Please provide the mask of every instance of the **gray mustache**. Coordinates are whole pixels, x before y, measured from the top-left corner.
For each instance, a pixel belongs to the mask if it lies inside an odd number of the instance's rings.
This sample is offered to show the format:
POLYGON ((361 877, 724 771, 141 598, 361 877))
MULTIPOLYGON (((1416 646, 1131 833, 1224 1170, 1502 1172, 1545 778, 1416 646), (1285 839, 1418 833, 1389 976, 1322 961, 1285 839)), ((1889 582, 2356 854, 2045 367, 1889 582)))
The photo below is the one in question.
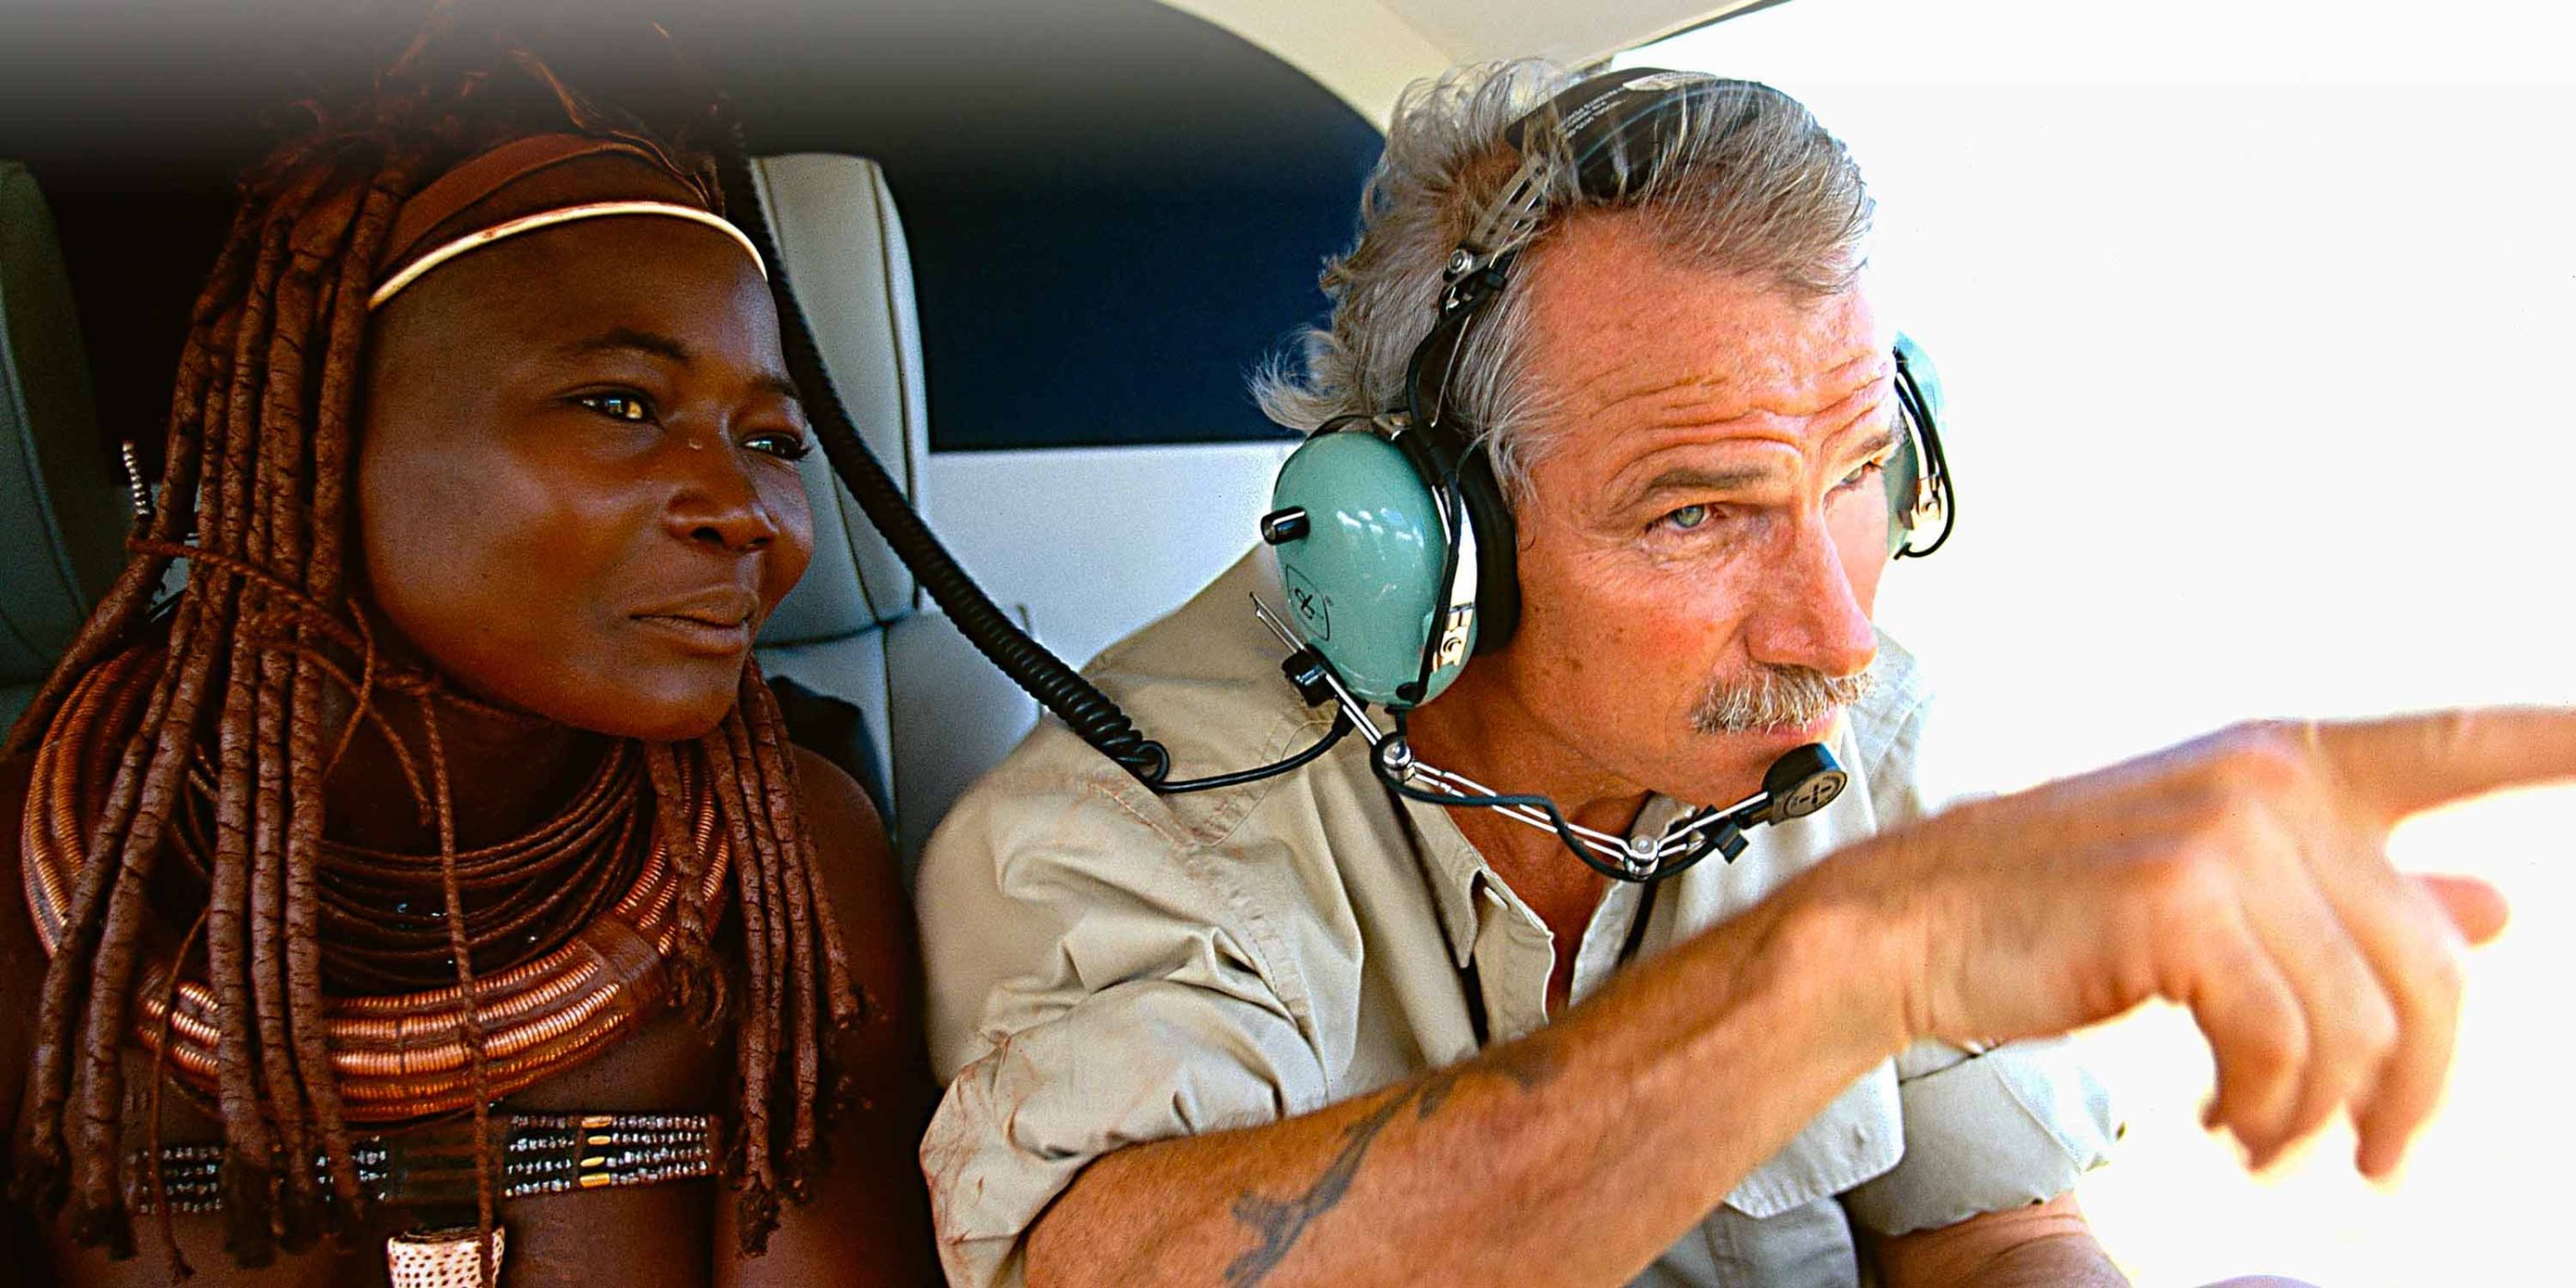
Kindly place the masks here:
POLYGON ((1860 701, 1874 686, 1874 671, 1836 677, 1808 667, 1764 665, 1745 677, 1713 680, 1692 715, 1692 725, 1698 732, 1710 734, 1743 733, 1806 725, 1860 701))

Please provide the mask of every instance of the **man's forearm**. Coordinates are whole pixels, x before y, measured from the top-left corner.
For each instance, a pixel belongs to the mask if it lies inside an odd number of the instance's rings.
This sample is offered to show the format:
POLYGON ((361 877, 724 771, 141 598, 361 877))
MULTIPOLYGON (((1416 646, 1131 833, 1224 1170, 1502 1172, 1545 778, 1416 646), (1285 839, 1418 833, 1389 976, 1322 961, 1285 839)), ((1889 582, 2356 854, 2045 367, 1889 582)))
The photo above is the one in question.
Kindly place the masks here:
POLYGON ((1902 1017, 1881 992, 1865 929, 1834 908, 1778 898, 1629 973, 1560 1022, 1461 1064, 1276 1124, 1128 1148, 1095 1162, 1032 1231, 1027 1264, 1031 1283, 1224 1283, 1229 1285, 1417 1281, 1427 1265, 1462 1280, 1599 1284, 1624 1280, 1649 1262, 1862 1073, 1904 1045, 1902 1017))

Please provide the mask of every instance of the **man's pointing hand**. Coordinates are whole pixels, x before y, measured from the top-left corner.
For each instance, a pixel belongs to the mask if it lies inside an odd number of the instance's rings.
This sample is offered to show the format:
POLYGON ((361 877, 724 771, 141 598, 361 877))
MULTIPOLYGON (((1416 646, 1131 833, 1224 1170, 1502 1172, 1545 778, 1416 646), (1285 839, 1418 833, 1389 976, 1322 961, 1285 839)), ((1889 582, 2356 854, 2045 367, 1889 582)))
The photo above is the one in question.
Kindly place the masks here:
POLYGON ((2075 779, 1965 806, 1847 851, 1810 873, 1804 894, 1843 904, 1899 930, 1896 969, 1908 1036, 1972 1042, 2062 1032, 2116 1015, 2153 996, 2188 1005, 2216 1054, 2219 1090, 2208 1117, 2240 1137, 2259 1165, 2348 1105, 2360 1135, 2359 1167, 2384 1176, 2437 1102, 2455 1040, 2462 945, 2492 938, 2506 919, 2501 895, 2473 878, 2399 874, 2385 857, 2390 829, 2407 815, 2504 788, 2576 777, 2576 711, 2517 709, 2442 713, 2347 724, 2254 723, 2075 779))

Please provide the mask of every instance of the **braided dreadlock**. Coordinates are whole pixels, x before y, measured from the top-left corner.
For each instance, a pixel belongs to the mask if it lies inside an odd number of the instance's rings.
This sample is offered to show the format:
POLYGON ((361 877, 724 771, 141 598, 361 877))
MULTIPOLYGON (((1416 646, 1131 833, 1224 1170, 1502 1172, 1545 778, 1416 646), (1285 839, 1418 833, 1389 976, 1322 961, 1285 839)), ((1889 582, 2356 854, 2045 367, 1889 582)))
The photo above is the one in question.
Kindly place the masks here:
MULTIPOLYGON (((489 1082, 455 871, 455 839, 432 703, 463 700, 430 681, 381 684, 359 594, 346 575, 354 430, 370 277, 404 199, 461 159, 526 128, 468 110, 494 78, 488 67, 433 89, 380 90, 356 113, 316 112, 319 128, 254 168, 216 266, 193 309, 170 412, 162 500, 124 569, 7 740, 9 755, 31 749, 84 675, 138 647, 162 655, 138 724, 101 733, 123 739, 104 804, 88 833, 63 935, 43 981, 12 1190, 50 1218, 68 1205, 73 1238, 124 1256, 134 1248, 125 1189, 123 1052, 136 1021, 139 951, 153 904, 155 864, 187 828, 182 792, 193 765, 211 766, 213 802, 208 887, 198 925, 218 1026, 215 1110, 224 1138, 219 1185, 229 1251, 254 1266, 352 1220, 363 1204, 346 1111, 327 1048, 321 923, 325 777, 361 718, 394 737, 369 700, 390 686, 419 696, 428 733, 426 804, 436 820, 481 1150, 480 1222, 492 1226, 494 1161, 482 1125, 489 1082), (177 558, 189 574, 165 620, 152 601, 177 558), (327 1158, 328 1193, 304 1161, 327 1158), (345 662, 365 642, 363 667, 345 662)), ((754 668, 747 667, 735 708, 700 740, 642 748, 660 829, 681 872, 670 994, 683 1012, 709 1025, 730 1008, 708 942, 719 913, 698 894, 713 856, 692 853, 678 808, 683 779, 710 784, 732 862, 745 963, 736 1032, 739 1095, 726 1167, 738 1193, 744 1252, 760 1251, 777 1219, 779 1194, 802 1198, 840 1085, 826 1033, 858 1019, 858 1003, 797 805, 796 777, 780 711, 754 668)), ((535 71, 567 110, 578 101, 522 51, 505 62, 535 71)))

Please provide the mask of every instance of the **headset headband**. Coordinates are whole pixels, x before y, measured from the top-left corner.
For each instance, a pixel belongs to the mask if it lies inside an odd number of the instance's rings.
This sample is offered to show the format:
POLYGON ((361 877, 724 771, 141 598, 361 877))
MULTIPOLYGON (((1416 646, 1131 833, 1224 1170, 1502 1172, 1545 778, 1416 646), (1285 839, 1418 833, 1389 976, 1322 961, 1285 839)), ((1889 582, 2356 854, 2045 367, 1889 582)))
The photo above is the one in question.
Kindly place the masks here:
POLYGON ((1721 92, 1755 86, 1702 73, 1638 67, 1591 77, 1563 91, 1508 126, 1503 137, 1523 160, 1449 258, 1438 316, 1409 365, 1404 393, 1413 424, 1440 433, 1450 385, 1474 319, 1502 292, 1518 253, 1536 236, 1549 214, 1549 195, 1561 188, 1565 170, 1570 166, 1577 191, 1593 201, 1616 201, 1649 181, 1689 128, 1692 107, 1721 92))

